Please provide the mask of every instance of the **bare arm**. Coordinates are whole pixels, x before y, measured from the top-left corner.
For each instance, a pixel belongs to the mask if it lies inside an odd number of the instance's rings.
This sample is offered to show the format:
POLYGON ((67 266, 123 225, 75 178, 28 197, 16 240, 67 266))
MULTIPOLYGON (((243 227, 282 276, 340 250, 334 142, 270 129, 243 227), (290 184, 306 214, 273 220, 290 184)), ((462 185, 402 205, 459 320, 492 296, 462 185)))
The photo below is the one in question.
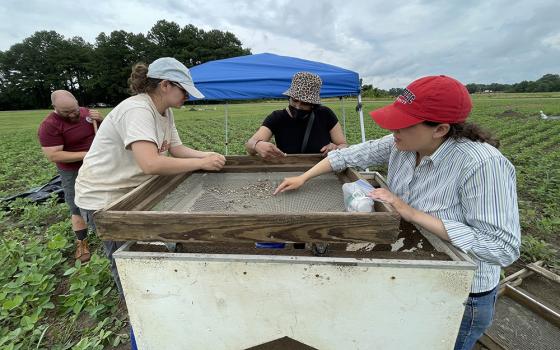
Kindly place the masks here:
POLYGON ((139 166, 145 174, 154 175, 171 175, 185 172, 189 172, 199 170, 220 170, 225 163, 225 158, 217 154, 213 154, 203 158, 176 158, 163 156, 159 154, 156 144, 148 141, 138 141, 131 144, 131 148, 135 159, 139 166))
POLYGON ((271 130, 265 126, 261 126, 253 136, 246 142, 245 147, 246 151, 251 155, 258 155, 266 159, 285 156, 285 153, 280 150, 273 144, 269 142, 273 135, 271 130))
POLYGON ((321 148, 320 152, 325 156, 331 151, 336 149, 340 149, 348 147, 341 125, 338 123, 329 131, 330 135, 331 143, 321 148))
POLYGON ((281 184, 277 188, 273 194, 277 194, 286 191, 290 190, 294 190, 300 187, 307 181, 310 179, 326 173, 332 172, 333 170, 327 157, 318 163, 306 172, 301 175, 294 177, 285 178, 281 184))
POLYGON ((49 161, 53 162, 68 163, 80 161, 84 158, 87 152, 83 151, 75 152, 63 151, 63 144, 58 146, 46 147, 42 147, 42 151, 46 156, 49 161))
POLYGON ((245 144, 245 148, 248 154, 252 155, 256 155, 257 153, 255 149, 255 145, 258 141, 263 142, 269 142, 273 135, 270 129, 266 127, 262 126, 257 130, 257 131, 245 144))
POLYGON ((338 122, 330 131, 331 140, 337 147, 337 149, 346 148, 348 145, 343 132, 342 127, 338 122))
POLYGON ((195 150, 190 148, 183 145, 179 145, 170 148, 169 151, 172 156, 178 158, 203 158, 208 156, 211 154, 218 154, 214 152, 207 152, 195 150))

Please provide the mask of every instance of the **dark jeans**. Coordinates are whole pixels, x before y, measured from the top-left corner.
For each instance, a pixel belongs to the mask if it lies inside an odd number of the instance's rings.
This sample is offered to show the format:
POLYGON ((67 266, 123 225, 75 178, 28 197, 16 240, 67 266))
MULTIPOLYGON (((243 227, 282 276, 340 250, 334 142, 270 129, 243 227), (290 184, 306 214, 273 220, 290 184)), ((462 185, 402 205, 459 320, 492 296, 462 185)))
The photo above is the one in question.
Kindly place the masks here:
MULTIPOLYGON (((122 241, 103 241, 104 250, 107 257, 110 261, 111 272, 116 285, 120 296, 123 297, 123 292, 120 280, 115 261, 113 257, 113 253, 121 246, 126 242, 122 241)), ((96 229, 93 217, 94 210, 89 210, 81 209, 82 216, 90 228, 96 233, 96 229)))
POLYGON ((491 325, 493 320, 497 295, 497 286, 490 293, 483 296, 471 296, 467 299, 466 306, 454 349, 457 350, 468 350, 472 349, 477 340, 481 337, 485 330, 491 325))
POLYGON ((65 201, 69 207, 72 215, 81 215, 80 210, 74 202, 75 192, 74 188, 76 179, 78 174, 78 170, 64 170, 58 169, 58 172, 61 178, 61 182, 64 193, 64 197, 65 201))

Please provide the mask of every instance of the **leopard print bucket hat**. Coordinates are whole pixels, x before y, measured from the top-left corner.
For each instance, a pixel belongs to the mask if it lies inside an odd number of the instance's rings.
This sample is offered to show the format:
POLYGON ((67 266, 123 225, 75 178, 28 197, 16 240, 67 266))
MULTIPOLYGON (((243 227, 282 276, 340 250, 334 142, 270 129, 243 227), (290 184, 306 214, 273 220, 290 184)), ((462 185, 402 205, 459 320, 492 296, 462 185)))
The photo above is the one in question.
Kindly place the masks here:
POLYGON ((300 101, 313 104, 320 104, 320 93, 322 82, 321 78, 317 75, 312 73, 306 72, 299 72, 293 75, 291 84, 289 89, 285 92, 283 94, 291 97, 300 101))

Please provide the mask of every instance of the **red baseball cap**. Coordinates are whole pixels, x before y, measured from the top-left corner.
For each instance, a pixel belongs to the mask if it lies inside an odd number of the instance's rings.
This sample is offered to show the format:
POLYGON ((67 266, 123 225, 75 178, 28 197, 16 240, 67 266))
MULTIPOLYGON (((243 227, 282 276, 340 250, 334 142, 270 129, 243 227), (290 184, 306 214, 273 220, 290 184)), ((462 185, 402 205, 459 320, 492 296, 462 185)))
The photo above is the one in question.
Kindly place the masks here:
POLYGON ((460 82, 450 77, 443 75, 437 76, 429 76, 418 79, 411 83, 397 98, 393 104, 384 107, 370 112, 372 119, 381 127, 385 129, 394 130, 406 128, 425 121, 453 124, 464 122, 467 118, 472 108, 472 104, 470 96, 465 86, 460 82))

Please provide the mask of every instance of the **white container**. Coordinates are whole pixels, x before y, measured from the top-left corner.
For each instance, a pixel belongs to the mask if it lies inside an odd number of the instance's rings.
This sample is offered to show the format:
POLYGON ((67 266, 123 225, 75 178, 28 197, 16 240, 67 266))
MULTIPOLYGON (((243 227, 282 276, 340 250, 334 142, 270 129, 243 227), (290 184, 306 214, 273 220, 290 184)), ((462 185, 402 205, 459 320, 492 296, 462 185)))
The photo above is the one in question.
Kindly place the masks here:
POLYGON ((114 254, 117 263, 130 317, 139 349, 245 349, 284 337, 289 337, 304 344, 322 350, 335 349, 452 349, 459 328, 475 267, 468 257, 435 237, 424 234, 436 249, 448 255, 452 259, 447 261, 371 259, 261 255, 169 253, 130 251, 131 243, 127 243, 114 254))

